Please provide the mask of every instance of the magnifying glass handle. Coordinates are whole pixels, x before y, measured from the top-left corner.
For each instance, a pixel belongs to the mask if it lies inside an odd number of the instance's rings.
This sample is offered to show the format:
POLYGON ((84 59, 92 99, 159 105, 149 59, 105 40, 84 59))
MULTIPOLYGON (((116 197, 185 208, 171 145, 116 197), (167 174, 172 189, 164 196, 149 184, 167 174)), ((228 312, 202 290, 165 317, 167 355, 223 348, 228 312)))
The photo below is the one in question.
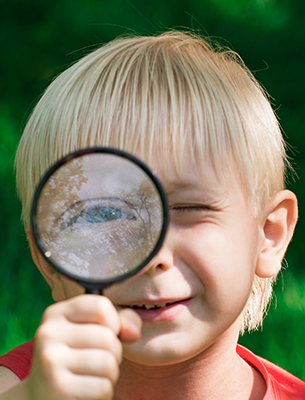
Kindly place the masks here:
POLYGON ((86 288, 85 292, 86 294, 90 294, 103 295, 103 289, 96 289, 86 288))

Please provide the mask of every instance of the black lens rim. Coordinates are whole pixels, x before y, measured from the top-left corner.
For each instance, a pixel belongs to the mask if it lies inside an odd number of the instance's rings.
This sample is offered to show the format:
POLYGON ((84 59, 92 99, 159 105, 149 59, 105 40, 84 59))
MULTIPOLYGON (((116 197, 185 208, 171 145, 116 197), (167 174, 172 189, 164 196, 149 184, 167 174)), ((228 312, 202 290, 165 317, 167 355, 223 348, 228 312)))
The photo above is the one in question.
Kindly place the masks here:
POLYGON ((166 234, 169 222, 169 214, 167 200, 163 187, 156 175, 144 162, 137 157, 125 151, 116 148, 108 147, 92 147, 82 149, 69 153, 58 161, 48 169, 41 179, 35 190, 32 203, 30 218, 31 228, 36 245, 46 261, 57 271, 67 277, 72 279, 87 289, 94 290, 102 290, 115 283, 117 283, 137 274, 141 270, 152 260, 161 248, 166 234), (45 254, 47 250, 44 245, 40 237, 37 222, 37 211, 39 198, 45 184, 53 173, 64 164, 75 158, 94 153, 103 153, 116 155, 131 161, 137 165, 150 177, 158 191, 161 200, 163 211, 163 216, 162 227, 159 238, 153 250, 145 260, 133 270, 119 277, 100 280, 85 278, 81 278, 71 273, 67 273, 52 257, 46 257, 45 254))

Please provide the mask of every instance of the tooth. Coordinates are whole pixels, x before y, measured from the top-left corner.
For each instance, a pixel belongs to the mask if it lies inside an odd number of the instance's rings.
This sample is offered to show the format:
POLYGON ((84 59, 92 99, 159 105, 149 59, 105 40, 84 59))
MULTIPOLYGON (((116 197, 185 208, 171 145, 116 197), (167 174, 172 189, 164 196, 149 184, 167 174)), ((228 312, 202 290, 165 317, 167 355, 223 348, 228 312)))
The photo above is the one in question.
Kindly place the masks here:
POLYGON ((164 304, 154 305, 147 304, 137 305, 127 305, 123 307, 127 307, 136 309, 140 308, 150 310, 148 309, 158 308, 162 308, 172 304, 173 303, 162 303, 164 304))

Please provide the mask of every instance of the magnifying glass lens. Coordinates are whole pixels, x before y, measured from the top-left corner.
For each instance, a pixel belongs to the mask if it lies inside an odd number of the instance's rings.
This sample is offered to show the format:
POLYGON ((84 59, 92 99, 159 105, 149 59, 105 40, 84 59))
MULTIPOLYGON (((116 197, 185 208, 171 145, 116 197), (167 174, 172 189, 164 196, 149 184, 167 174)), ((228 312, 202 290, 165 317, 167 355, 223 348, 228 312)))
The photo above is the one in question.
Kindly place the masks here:
POLYGON ((81 154, 63 163, 48 176, 40 187, 33 217, 38 245, 43 254, 53 266, 65 274, 79 281, 113 281, 132 274, 147 263, 163 239, 165 228, 164 198, 160 194, 160 189, 151 175, 133 160, 112 153, 97 152, 86 154, 81 154))

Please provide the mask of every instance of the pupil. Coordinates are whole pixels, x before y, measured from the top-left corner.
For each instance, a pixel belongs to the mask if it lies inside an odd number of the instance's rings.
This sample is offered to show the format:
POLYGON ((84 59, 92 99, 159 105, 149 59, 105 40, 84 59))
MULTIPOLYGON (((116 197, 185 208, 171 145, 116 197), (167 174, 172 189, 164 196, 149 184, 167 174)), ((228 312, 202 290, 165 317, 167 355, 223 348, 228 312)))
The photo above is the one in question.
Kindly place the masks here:
POLYGON ((105 222, 121 218, 122 216, 122 211, 119 209, 112 207, 102 207, 94 209, 86 213, 86 221, 92 223, 96 223, 105 222))
POLYGON ((119 218, 121 218, 121 210, 114 208, 105 208, 101 210, 100 214, 103 220, 111 220, 119 218))

